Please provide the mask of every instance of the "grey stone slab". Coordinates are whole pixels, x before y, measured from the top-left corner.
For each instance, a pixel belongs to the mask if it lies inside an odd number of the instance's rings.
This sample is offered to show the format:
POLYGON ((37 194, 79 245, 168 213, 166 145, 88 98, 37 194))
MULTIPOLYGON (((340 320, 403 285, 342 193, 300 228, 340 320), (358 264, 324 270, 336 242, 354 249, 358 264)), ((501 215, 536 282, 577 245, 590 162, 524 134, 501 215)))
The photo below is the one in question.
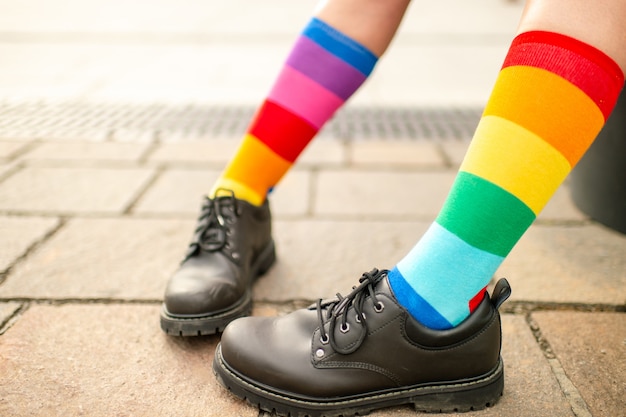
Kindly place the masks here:
POLYGON ((234 153, 240 141, 233 139, 212 139, 204 141, 168 142, 159 144, 156 150, 148 157, 148 162, 153 163, 165 164, 178 163, 200 163, 205 164, 210 163, 213 165, 219 164, 220 168, 227 163, 234 153))
POLYGON ((348 155, 347 146, 342 142, 335 140, 324 140, 318 139, 311 141, 296 161, 297 166, 331 166, 344 165, 348 160, 348 155))
POLYGON ((171 338, 163 334, 158 325, 159 307, 130 305, 83 305, 37 306, 32 306, 0 339, 0 415, 7 416, 153 416, 204 416, 219 417, 228 416, 257 417, 258 411, 232 396, 218 385, 211 371, 211 363, 218 337, 188 338, 171 338))
MULTIPOLYGON (((202 196, 208 193, 221 172, 214 170, 191 170, 167 169, 158 179, 138 202, 134 208, 134 213, 155 215, 175 214, 194 217, 198 214, 202 196)), ((293 170, 284 177, 270 196, 273 213, 277 215, 301 215, 307 213, 309 206, 310 173, 306 171, 293 170)))
POLYGON ((499 269, 497 275, 509 278, 513 289, 512 299, 517 300, 551 302, 623 304, 626 296, 626 236, 601 226, 594 224, 574 227, 564 226, 532 226, 522 238, 499 269))
POLYGON ((0 182, 1 182, 18 171, 24 167, 19 162, 13 161, 9 161, 11 162, 5 163, 0 162, 0 182))
POLYGON ((380 167, 408 168, 423 167, 444 167, 444 161, 434 142, 421 142, 409 140, 385 141, 377 140, 379 141, 354 141, 350 147, 350 162, 356 165, 366 165, 380 167))
POLYGON ((200 204, 203 196, 207 194, 218 177, 220 172, 215 170, 190 170, 168 169, 161 173, 157 179, 139 200, 132 211, 138 214, 178 214, 186 217, 195 218, 199 212, 200 204))
POLYGON ((470 141, 445 141, 441 143, 441 148, 445 155, 447 160, 456 168, 460 166, 464 158, 468 148, 470 144, 470 141))
POLYGON ((100 298, 155 300, 162 298, 166 281, 175 270, 183 257, 192 234, 194 225, 193 221, 124 218, 126 219, 75 219, 70 221, 44 245, 15 267, 0 289, 0 297, 69 299, 100 298))
POLYGON ((0 162, 0 180, 9 172, 13 169, 15 165, 10 163, 9 164, 0 162))
POLYGON ((41 144, 31 151, 23 155, 22 159, 30 162, 37 161, 49 161, 91 164, 102 161, 111 162, 137 162, 146 151, 148 145, 146 144, 106 142, 108 143, 80 142, 57 142, 49 141, 41 144))
POLYGON ((363 274, 375 267, 381 269, 393 267, 412 247, 429 225, 425 222, 346 221, 297 220, 275 221, 274 228, 274 237, 276 241, 278 261, 266 276, 258 280, 255 287, 255 298, 259 300, 286 301, 294 299, 307 300, 330 297, 338 292, 347 293, 363 274))
POLYGON ((3 160, 9 159, 13 157, 20 151, 26 147, 30 143, 25 141, 16 141, 0 140, 0 161, 3 160))
POLYGON ((542 335, 546 338, 567 375, 587 404, 594 417, 610 417, 624 415, 626 408, 626 399, 624 395, 626 387, 626 321, 623 313, 544 312, 533 313, 533 317, 541 329, 542 335))
POLYGON ((314 204, 314 213, 324 215, 347 215, 359 217, 373 216, 386 217, 401 216, 420 219, 434 219, 442 205, 454 179, 454 173, 448 172, 399 172, 362 170, 355 169, 351 170, 327 170, 320 172, 315 183, 316 191, 316 198, 314 204))
POLYGON ((58 219, 52 218, 0 216, 0 272, 4 271, 12 265, 16 259, 24 254, 26 250, 52 230, 58 226, 58 219))
POLYGON ((16 302, 0 302, 0 328, 13 316, 20 307, 22 307, 22 303, 16 302))
POLYGON ((124 210, 152 176, 153 171, 149 169, 73 168, 52 168, 30 167, 18 172, 0 184, 0 210, 57 213, 118 213, 124 210))

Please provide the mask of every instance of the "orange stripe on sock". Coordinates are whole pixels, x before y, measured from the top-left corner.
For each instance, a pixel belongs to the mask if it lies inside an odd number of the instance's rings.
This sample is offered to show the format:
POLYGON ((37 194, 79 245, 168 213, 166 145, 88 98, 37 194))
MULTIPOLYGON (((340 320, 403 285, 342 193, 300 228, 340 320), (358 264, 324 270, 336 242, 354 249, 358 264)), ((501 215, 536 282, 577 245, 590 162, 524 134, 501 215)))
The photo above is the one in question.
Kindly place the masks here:
POLYGON ((624 75, 618 65, 604 53, 592 46, 570 37, 558 33, 539 31, 533 31, 520 34, 514 40, 502 67, 525 65, 545 69, 566 79, 586 93, 596 104, 600 108, 606 120, 610 114, 624 83, 624 75))
POLYGON ((259 205, 263 203, 270 188, 274 187, 288 170, 292 164, 275 153, 258 139, 252 135, 246 134, 238 150, 221 177, 222 183, 225 188, 237 188, 237 183, 245 185, 245 189, 233 190, 238 198, 244 199, 253 204, 259 205))
POLYGON ((545 70, 526 66, 515 66, 502 69, 499 75, 491 97, 483 115, 494 115, 511 121, 536 134, 555 148, 567 159, 572 167, 576 164, 588 148, 604 124, 604 117, 601 111, 585 93, 561 77, 545 70))

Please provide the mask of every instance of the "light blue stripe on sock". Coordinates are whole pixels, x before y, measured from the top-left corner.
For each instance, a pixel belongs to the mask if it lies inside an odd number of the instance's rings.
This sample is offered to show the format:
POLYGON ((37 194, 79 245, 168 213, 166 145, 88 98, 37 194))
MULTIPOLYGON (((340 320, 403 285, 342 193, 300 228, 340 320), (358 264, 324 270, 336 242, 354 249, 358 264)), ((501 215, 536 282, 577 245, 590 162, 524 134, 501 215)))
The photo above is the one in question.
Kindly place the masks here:
POLYGON ((367 76, 371 73, 378 59, 371 51, 359 43, 350 38, 319 19, 313 18, 305 28, 302 34, 309 38, 325 49, 344 61, 348 63, 367 76))
MULTIPOLYGON (((486 286, 504 258, 477 249, 468 244, 435 222, 430 227, 413 249, 400 261, 396 267, 412 289, 453 326, 457 325, 469 315, 469 300, 486 286)), ((417 307, 405 306, 420 321, 420 313, 417 307)))

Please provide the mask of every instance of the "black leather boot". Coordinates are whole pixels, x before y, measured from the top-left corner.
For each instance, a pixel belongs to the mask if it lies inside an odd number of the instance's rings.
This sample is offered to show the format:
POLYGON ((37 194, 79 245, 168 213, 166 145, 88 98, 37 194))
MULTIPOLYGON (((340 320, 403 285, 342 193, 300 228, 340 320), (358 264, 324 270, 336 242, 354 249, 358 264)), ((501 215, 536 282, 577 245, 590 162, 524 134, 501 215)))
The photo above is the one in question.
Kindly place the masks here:
POLYGON ((168 282, 161 314, 161 328, 168 334, 176 336, 189 336, 214 334, 221 331, 233 320, 250 314, 252 302, 251 288, 255 278, 266 272, 275 261, 275 250, 271 232, 271 214, 267 200, 262 207, 256 207, 243 200, 236 199, 233 192, 229 191, 227 196, 220 196, 214 199, 205 198, 197 228, 185 258, 178 269, 168 282))
POLYGON ((383 407, 412 403, 418 411, 443 412, 476 410, 492 405, 499 400, 503 389, 503 364, 500 356, 501 328, 498 306, 511 294, 507 280, 499 280, 492 298, 486 293, 479 307, 461 325, 449 330, 430 330, 415 320, 397 302, 390 288, 385 271, 374 270, 363 275, 358 286, 348 296, 329 301, 320 301, 315 305, 278 318, 251 317, 238 320, 228 326, 216 351, 213 367, 219 382, 234 394, 269 412, 273 410, 280 416, 345 416, 362 415, 383 407))

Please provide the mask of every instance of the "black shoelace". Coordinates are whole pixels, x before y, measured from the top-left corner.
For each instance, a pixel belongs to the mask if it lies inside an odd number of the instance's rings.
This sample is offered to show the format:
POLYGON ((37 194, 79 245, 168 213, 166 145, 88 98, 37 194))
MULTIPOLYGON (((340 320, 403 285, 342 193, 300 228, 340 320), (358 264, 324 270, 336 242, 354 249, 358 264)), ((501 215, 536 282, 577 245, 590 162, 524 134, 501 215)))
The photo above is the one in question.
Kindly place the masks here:
POLYGON ((382 270, 374 269, 371 271, 363 274, 359 280, 360 285, 353 287, 352 291, 345 297, 338 293, 336 300, 324 302, 321 298, 317 302, 317 313, 318 317, 322 343, 329 343, 334 351, 343 354, 349 354, 357 350, 363 341, 367 333, 366 317, 363 313, 363 308, 365 301, 369 299, 373 304, 375 312, 381 312, 384 306, 377 298, 374 290, 375 285, 387 274, 388 270, 382 270), (353 306, 356 316, 356 321, 361 327, 357 341, 348 348, 344 348, 340 347, 336 344, 334 335, 337 321, 341 322, 340 327, 340 331, 344 333, 349 331, 349 324, 347 321, 347 316, 350 306, 353 306), (329 323, 329 328, 327 333, 325 329, 325 323, 329 323), (323 310, 326 310, 326 317, 324 317, 323 310))
POLYGON ((232 216, 239 214, 236 200, 232 191, 219 189, 217 193, 226 193, 229 195, 217 197, 213 199, 206 197, 202 205, 197 227, 194 232, 194 236, 190 245, 186 258, 187 259, 195 254, 200 249, 210 252, 220 251, 223 249, 229 249, 229 238, 230 232, 228 224, 232 223, 232 216), (232 210, 225 210, 228 206, 232 210))

